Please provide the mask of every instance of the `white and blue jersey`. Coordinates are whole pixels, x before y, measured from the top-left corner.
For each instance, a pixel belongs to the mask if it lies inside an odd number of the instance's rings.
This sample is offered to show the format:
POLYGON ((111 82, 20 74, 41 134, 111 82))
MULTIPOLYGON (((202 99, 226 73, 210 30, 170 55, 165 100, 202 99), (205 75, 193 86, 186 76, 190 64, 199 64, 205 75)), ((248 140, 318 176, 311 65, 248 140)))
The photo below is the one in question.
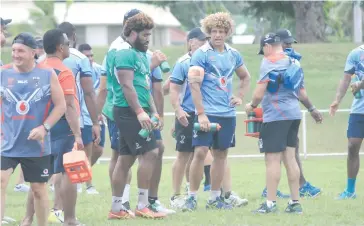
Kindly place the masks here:
POLYGON ((84 119, 82 107, 84 102, 83 91, 80 82, 81 78, 86 77, 92 77, 92 70, 91 65, 89 60, 86 56, 76 49, 74 48, 70 48, 70 56, 62 61, 69 69, 71 69, 75 77, 76 81, 77 90, 81 111, 80 123, 80 127, 83 128, 84 124, 85 124, 84 119))
POLYGON ((236 117, 236 111, 235 107, 230 105, 230 98, 232 97, 233 81, 233 75, 236 69, 243 65, 242 57, 238 51, 226 44, 225 45, 225 49, 222 53, 215 51, 209 42, 208 42, 194 52, 192 56, 190 66, 198 66, 203 68, 205 73, 201 86, 201 90, 202 98, 205 114, 210 116, 229 117, 236 117))
MULTIPOLYGON (((346 74, 350 75, 356 75, 359 79, 360 80, 364 80, 364 45, 361 45, 350 52, 347 58, 344 70, 346 74)), ((364 91, 362 88, 360 91, 363 97, 359 99, 354 98, 352 104, 351 109, 351 113, 354 114, 364 114, 364 91)))
POLYGON ((170 78, 171 83, 177 84, 182 86, 182 92, 181 92, 179 97, 181 106, 184 111, 189 113, 193 112, 194 114, 195 110, 195 107, 193 102, 191 93, 190 88, 188 84, 188 71, 190 67, 191 57, 190 53, 185 54, 185 55, 178 59, 172 71, 170 78))

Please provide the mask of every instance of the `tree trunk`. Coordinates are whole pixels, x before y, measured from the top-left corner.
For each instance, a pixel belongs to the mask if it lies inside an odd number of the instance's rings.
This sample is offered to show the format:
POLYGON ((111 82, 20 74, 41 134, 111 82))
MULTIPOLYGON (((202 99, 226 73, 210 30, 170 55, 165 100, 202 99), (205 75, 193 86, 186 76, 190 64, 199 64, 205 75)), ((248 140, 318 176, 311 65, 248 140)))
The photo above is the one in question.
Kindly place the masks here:
POLYGON ((324 20, 323 1, 293 1, 292 3, 295 12, 296 26, 296 37, 299 42, 306 43, 319 42, 326 41, 325 33, 325 29, 326 25, 324 20))

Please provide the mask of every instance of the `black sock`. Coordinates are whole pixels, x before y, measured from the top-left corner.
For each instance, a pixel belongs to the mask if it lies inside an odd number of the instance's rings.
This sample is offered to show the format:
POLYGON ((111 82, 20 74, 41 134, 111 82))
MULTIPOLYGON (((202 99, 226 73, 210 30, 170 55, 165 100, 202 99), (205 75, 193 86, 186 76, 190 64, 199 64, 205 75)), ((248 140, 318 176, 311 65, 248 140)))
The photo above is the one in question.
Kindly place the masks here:
POLYGON ((210 169, 211 165, 208 165, 204 166, 205 181, 204 184, 205 186, 210 185, 210 169))
POLYGON ((299 200, 292 200, 292 204, 299 203, 299 200))
POLYGON ((151 205, 155 203, 155 201, 159 200, 158 199, 158 197, 148 197, 148 200, 151 205))
POLYGON ((227 192, 226 192, 224 197, 226 198, 224 199, 228 199, 230 196, 231 195, 231 191, 227 192))

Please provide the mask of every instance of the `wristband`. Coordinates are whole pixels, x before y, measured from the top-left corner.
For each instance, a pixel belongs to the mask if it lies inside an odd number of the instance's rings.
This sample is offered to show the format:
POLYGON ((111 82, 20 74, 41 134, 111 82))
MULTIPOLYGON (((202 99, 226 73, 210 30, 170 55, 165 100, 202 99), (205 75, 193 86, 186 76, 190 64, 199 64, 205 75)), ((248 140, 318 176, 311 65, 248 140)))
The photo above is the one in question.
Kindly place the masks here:
POLYGON ((317 108, 314 106, 313 106, 309 108, 308 111, 309 112, 311 113, 312 112, 317 108))
POLYGON ((136 110, 136 115, 138 115, 142 113, 144 113, 144 109, 142 108, 140 108, 136 110))

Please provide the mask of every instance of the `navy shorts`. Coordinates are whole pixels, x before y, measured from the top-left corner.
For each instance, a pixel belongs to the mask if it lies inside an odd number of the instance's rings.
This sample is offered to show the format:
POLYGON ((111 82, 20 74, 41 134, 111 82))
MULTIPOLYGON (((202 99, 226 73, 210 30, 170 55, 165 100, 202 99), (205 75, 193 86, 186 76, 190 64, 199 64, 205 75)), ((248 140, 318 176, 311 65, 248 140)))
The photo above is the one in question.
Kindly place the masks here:
MULTIPOLYGON (((193 147, 200 146, 204 146, 209 147, 215 150, 225 150, 231 147, 235 147, 235 135, 236 121, 236 117, 223 117, 211 116, 207 116, 211 124, 212 123, 219 123, 221 127, 220 131, 212 132, 206 132, 193 130, 193 134, 192 145, 193 147)), ((199 122, 197 116, 195 118, 195 122, 199 122)))
MULTIPOLYGON (((81 128, 81 132, 82 138, 83 143, 85 146, 93 142, 92 131, 92 126, 88 125, 84 125, 84 128, 81 128)), ((105 125, 100 125, 101 130, 100 131, 100 135, 101 139, 99 145, 102 147, 104 147, 105 139, 105 125)))
POLYGON ((182 126, 176 117, 175 121, 175 125, 176 143, 176 150, 180 152, 190 152, 190 153, 194 152, 194 148, 192 147, 193 127, 194 122, 195 118, 195 113, 193 112, 189 112, 187 113, 191 116, 187 118, 188 120, 188 126, 186 127, 182 126))
POLYGON ((162 140, 162 138, 160 130, 153 130, 155 139, 158 140, 162 140))
POLYGON ((364 114, 350 114, 348 125, 347 134, 347 138, 364 138, 364 114))
POLYGON ((120 148, 119 137, 119 131, 117 126, 115 122, 114 121, 107 118, 107 122, 109 135, 111 145, 111 149, 112 149, 119 152, 120 148))
POLYGON ((51 141, 51 147, 52 151, 51 160, 51 164, 50 175, 65 172, 63 165, 63 155, 72 151, 74 145, 75 139, 73 135, 71 136, 60 137, 59 139, 51 141))

